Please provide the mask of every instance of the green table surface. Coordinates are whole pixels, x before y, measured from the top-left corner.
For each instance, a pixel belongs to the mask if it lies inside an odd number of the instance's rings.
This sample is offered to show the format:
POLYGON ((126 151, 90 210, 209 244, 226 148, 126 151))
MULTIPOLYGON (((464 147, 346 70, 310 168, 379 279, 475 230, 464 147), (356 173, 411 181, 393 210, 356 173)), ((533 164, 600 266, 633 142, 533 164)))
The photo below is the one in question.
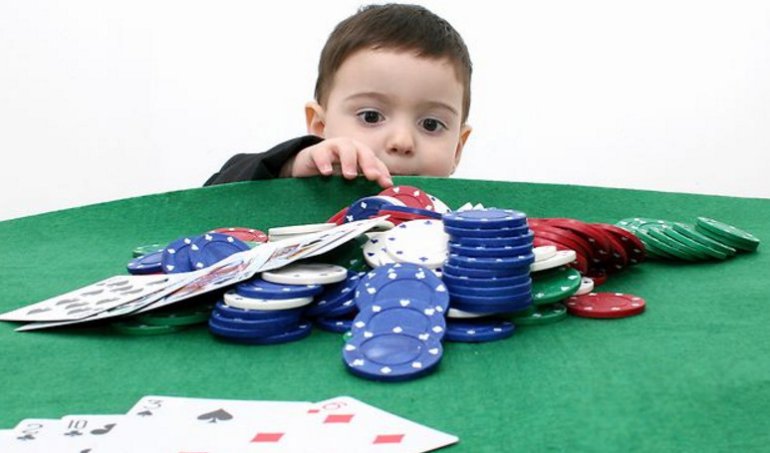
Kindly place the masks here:
MULTIPOLYGON (((613 276, 600 290, 632 293, 646 298, 648 310, 640 316, 616 320, 569 319, 553 325, 520 328, 509 340, 483 344, 446 343, 443 361, 435 374, 406 383, 380 383, 354 377, 341 364, 341 336, 317 330, 304 341, 274 346, 246 346, 215 341, 203 326, 172 335, 145 337, 123 336, 102 325, 17 334, 14 323, 0 323, 0 428, 10 428, 25 418, 57 418, 68 414, 123 413, 143 395, 270 400, 315 401, 346 394, 415 421, 457 435, 462 440, 450 451, 768 451, 770 444, 770 260, 765 243, 756 253, 742 254, 724 262, 680 263, 649 261, 613 276)), ((241 183, 140 197, 0 222, 0 311, 9 311, 123 272, 134 246, 169 240, 223 226, 268 227, 325 221, 329 216, 361 196, 376 194, 379 190, 368 182, 318 178, 241 183)), ((770 200, 555 185, 403 177, 395 183, 417 185, 455 207, 467 201, 525 211, 530 217, 571 217, 587 221, 612 223, 624 217, 642 216, 693 222, 701 214, 739 226, 765 239, 770 238, 770 200)))

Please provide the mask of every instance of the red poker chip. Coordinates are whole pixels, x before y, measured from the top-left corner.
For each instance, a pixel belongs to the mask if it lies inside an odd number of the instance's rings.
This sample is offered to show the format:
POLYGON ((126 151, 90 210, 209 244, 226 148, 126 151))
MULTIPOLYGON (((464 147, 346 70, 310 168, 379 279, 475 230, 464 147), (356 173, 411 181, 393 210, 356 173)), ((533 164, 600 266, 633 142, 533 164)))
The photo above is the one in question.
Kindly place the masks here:
POLYGON ((646 257, 646 248, 642 241, 634 234, 622 228, 609 224, 599 223, 593 225, 609 233, 611 237, 618 239, 624 247, 629 258, 630 264, 637 264, 643 261, 646 257))
MULTIPOLYGON (((533 247, 548 246, 555 246, 557 250, 575 250, 557 241, 553 241, 535 236, 533 243, 533 247)), ((572 263, 569 264, 583 274, 589 273, 589 259, 582 254, 576 251, 576 260, 572 263)))
POLYGON ((588 277, 593 278, 595 286, 599 286, 603 284, 608 280, 608 276, 605 270, 600 268, 593 268, 585 275, 588 277))
POLYGON ((260 230, 243 227, 223 227, 212 230, 211 232, 226 234, 242 241, 251 242, 268 242, 268 235, 264 232, 260 230))
POLYGON ((423 215, 398 211, 391 211, 387 209, 382 209, 378 212, 378 216, 387 215, 391 216, 387 220, 397 225, 404 222, 413 220, 432 219, 434 218, 426 216, 423 215))
POLYGON ((346 206, 327 220, 326 223, 333 223, 337 225, 340 225, 344 223, 345 217, 347 213, 348 208, 346 206))
POLYGON ((600 229, 578 220, 565 218, 548 219, 548 225, 551 226, 568 230, 576 234, 581 236, 591 244, 592 248, 596 253, 593 259, 596 262, 603 262, 609 258, 611 251, 611 246, 607 238, 607 233, 600 229))
POLYGON ((629 264, 629 257, 621 241, 609 234, 607 236, 611 246, 610 258, 608 262, 608 271, 613 272, 617 272, 622 270, 629 264))
POLYGON ((547 226, 540 226, 532 229, 534 236, 560 243, 575 251, 577 253, 583 255, 591 261, 593 261, 594 255, 590 244, 581 237, 569 231, 547 226))
POLYGON ((409 207, 425 209, 433 211, 434 209, 433 203, 428 194, 416 187, 412 186, 403 185, 401 186, 393 186, 382 191, 379 195, 392 197, 399 200, 409 207))
POLYGON ((568 310, 572 315, 589 318, 599 318, 603 319, 627 317, 640 314, 645 310, 646 302, 640 297, 630 294, 601 292, 599 293, 592 292, 587 294, 579 296, 573 296, 567 299, 566 304, 568 310))

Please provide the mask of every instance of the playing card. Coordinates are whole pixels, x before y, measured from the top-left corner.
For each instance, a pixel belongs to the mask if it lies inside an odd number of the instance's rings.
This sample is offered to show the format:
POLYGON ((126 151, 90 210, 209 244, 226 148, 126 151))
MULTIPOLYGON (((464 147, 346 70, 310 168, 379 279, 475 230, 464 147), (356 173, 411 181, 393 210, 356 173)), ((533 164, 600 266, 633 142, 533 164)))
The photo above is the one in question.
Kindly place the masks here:
POLYGON ((13 321, 60 321, 85 319, 96 314, 158 292, 162 290, 173 281, 168 275, 129 275, 112 277, 65 294, 58 296, 24 307, 0 315, 0 320, 13 321))
MULTIPOLYGON (((57 419, 25 419, 18 424, 14 429, 10 431, 10 435, 6 435, 0 438, 0 450, 4 453, 34 453, 46 451, 48 439, 48 434, 61 425, 61 421, 57 419)), ((56 451, 51 449, 50 451, 56 451)))
POLYGON ((224 452, 247 452, 259 434, 285 432, 291 420, 301 416, 310 407, 310 403, 300 402, 224 400, 155 396, 148 396, 141 399, 126 415, 128 422, 116 427, 115 432, 109 439, 99 445, 99 451, 120 452, 175 452, 188 451, 213 453, 224 452))

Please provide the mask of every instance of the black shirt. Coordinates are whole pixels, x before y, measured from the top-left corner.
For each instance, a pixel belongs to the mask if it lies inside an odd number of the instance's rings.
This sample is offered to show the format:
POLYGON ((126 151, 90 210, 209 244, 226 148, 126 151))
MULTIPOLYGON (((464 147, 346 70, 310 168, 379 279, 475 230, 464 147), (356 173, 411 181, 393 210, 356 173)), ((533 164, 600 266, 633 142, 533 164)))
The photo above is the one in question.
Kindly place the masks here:
POLYGON ((243 181, 270 179, 279 177, 282 166, 303 149, 321 142, 323 138, 312 135, 306 135, 279 144, 267 151, 260 153, 242 153, 232 156, 217 173, 213 174, 203 185, 206 186, 243 181))

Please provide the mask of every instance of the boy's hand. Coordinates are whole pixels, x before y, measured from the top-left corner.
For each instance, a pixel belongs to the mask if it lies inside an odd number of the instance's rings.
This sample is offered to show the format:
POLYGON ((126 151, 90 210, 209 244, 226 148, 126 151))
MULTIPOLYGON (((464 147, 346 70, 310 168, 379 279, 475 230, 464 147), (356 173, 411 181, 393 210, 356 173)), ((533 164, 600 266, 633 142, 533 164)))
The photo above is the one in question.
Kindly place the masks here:
POLYGON ((382 188, 387 188, 393 185, 390 173, 387 167, 367 145, 351 139, 340 137, 329 139, 304 149, 284 165, 281 172, 281 176, 290 177, 306 177, 318 175, 333 175, 337 166, 337 172, 347 179, 353 179, 357 177, 360 171, 369 181, 376 181, 382 188))

